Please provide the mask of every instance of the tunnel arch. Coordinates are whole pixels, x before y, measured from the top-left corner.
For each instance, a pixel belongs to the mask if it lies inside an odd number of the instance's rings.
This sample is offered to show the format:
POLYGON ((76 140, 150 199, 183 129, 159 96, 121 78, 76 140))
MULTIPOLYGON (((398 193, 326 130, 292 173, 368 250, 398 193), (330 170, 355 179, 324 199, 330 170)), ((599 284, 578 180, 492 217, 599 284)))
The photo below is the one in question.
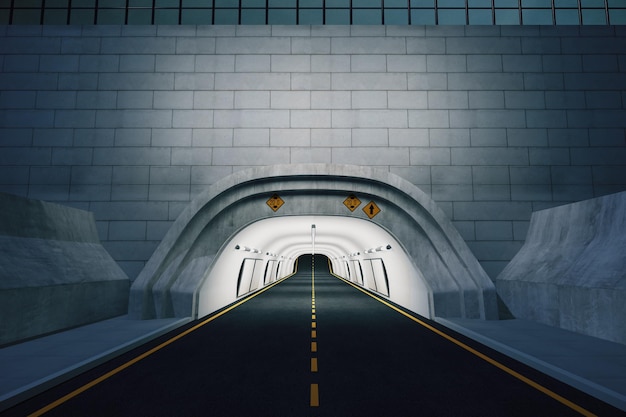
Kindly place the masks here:
POLYGON ((386 171, 360 166, 324 164, 306 164, 302 165, 278 165, 259 167, 237 172, 217 182, 198 195, 178 217, 131 287, 128 315, 135 318, 186 317, 198 315, 197 295, 200 288, 225 245, 238 232, 259 220, 291 216, 336 216, 359 219, 373 223, 390 233, 400 244, 415 268, 420 273, 429 292, 431 316, 479 318, 497 318, 496 294, 493 284, 450 221, 432 199, 408 181, 386 171), (358 197, 363 203, 352 212, 342 203, 350 194, 358 197), (275 193, 286 203, 275 211, 266 203, 275 193), (380 209, 380 213, 371 219, 363 209, 372 200, 380 209))

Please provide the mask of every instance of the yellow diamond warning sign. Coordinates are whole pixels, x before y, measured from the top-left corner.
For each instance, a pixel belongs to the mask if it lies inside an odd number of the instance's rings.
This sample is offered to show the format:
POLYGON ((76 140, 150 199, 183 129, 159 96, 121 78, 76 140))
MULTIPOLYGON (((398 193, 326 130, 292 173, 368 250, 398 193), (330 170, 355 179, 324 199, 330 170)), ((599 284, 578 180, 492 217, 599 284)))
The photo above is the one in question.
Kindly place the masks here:
POLYGON ((371 219, 377 215, 381 210, 376 204, 375 202, 371 201, 362 209, 369 218, 371 219))
POLYGON ((268 199, 266 203, 275 213, 284 203, 284 202, 275 192, 269 200, 268 199))
POLYGON ((361 203, 361 202, 354 194, 350 194, 343 203, 350 211, 354 211, 361 203))

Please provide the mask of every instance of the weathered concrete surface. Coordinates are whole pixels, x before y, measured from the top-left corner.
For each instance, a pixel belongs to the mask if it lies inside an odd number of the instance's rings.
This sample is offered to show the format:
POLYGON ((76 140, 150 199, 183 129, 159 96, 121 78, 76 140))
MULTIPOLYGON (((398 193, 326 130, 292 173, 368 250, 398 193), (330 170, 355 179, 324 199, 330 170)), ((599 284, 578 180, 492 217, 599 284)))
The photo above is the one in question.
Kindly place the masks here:
POLYGON ((506 305, 515 316, 626 344, 626 250, 626 192, 615 194, 537 212, 533 214, 526 242, 522 249, 498 277, 496 281, 497 292, 506 305))
POLYGON ((407 181, 389 172, 359 166, 322 164, 304 164, 300 165, 274 165, 237 172, 213 185, 194 199, 178 218, 131 287, 129 314, 134 318, 184 317, 196 314, 194 300, 205 274, 198 270, 208 268, 213 259, 203 258, 218 255, 223 245, 237 231, 255 221, 268 217, 298 215, 326 215, 353 216, 368 220, 362 210, 348 211, 342 202, 350 194, 354 193, 366 202, 373 198, 382 210, 372 221, 387 230, 401 243, 417 269, 421 272, 431 293, 434 316, 447 317, 498 318, 494 285, 443 211, 423 192, 407 181), (275 213, 264 203, 275 191, 290 201, 275 213))
POLYGON ((129 287, 129 279, 102 246, 99 241, 93 216, 90 212, 35 200, 26 199, 6 194, 0 194, 0 206, 2 214, 0 220, 0 345, 112 317, 126 313, 129 287))

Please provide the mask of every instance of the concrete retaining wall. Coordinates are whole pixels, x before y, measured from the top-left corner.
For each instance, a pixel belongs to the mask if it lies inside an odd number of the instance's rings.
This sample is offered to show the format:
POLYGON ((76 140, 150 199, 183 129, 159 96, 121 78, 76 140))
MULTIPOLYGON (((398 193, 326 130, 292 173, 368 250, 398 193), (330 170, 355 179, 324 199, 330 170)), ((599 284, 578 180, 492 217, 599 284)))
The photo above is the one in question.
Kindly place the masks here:
POLYGON ((40 201, 31 200, 0 193, 0 301, 0 345, 120 315, 127 313, 129 282, 127 277, 99 242, 93 215, 84 211, 40 201))
POLYGON ((516 316, 622 343, 626 343, 626 257, 626 192, 541 211, 533 214, 527 240, 522 249, 498 277, 496 281, 497 292, 510 310, 516 316))

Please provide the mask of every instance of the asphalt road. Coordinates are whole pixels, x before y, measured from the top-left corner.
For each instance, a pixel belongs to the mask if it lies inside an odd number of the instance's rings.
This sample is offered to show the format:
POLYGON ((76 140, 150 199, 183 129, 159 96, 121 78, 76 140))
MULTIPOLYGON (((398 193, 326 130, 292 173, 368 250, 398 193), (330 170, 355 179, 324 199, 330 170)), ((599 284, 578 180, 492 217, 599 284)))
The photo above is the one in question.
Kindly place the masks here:
POLYGON ((420 318, 429 328, 406 316, 331 275, 325 258, 317 256, 314 275, 310 258, 301 258, 297 274, 207 323, 195 322, 69 381, 7 411, 7 415, 27 415, 52 404, 46 416, 427 416, 576 416, 585 411, 603 416, 620 415, 619 411, 578 391, 427 320, 420 318), (512 370, 538 386, 534 387, 500 368, 512 370), (572 403, 568 406, 553 398, 551 392, 572 403), (444 331, 457 342, 442 337, 437 331, 444 331), (186 331, 183 336, 172 342, 167 340, 186 331))

